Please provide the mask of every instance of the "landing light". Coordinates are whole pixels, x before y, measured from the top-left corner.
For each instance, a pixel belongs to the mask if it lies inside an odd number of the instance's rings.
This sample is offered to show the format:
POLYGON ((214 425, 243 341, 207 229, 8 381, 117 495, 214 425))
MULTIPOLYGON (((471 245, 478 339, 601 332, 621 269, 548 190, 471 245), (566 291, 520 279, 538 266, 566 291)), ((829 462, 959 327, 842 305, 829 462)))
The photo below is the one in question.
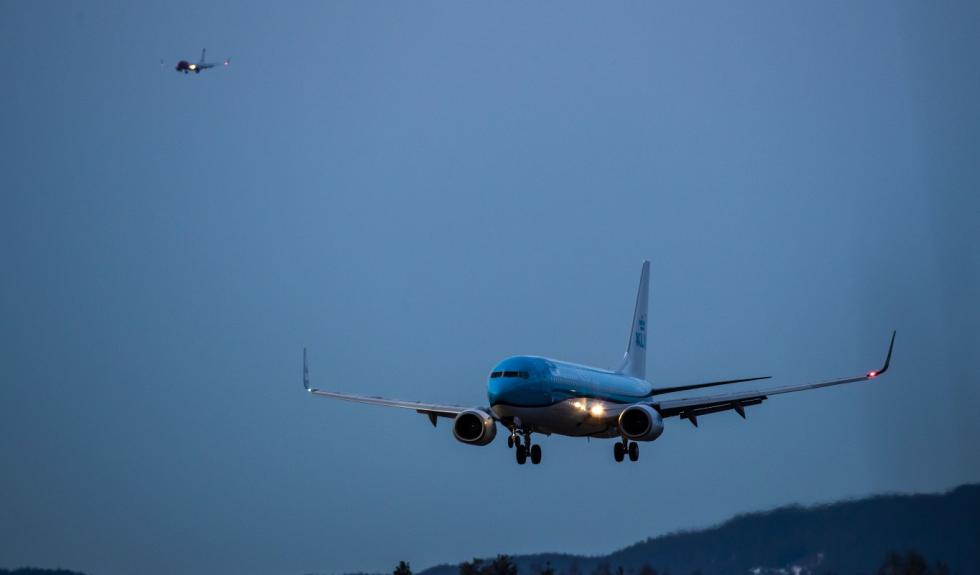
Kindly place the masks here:
POLYGON ((599 404, 594 404, 596 405, 593 405, 590 411, 593 416, 597 417, 601 416, 604 412, 604 410, 603 406, 599 404))
POLYGON ((877 374, 877 371, 871 371, 866 375, 870 378, 874 378, 877 374))
POLYGON ((189 64, 189 69, 193 71, 194 70, 196 70, 197 66, 196 64, 191 64, 190 66, 189 64))

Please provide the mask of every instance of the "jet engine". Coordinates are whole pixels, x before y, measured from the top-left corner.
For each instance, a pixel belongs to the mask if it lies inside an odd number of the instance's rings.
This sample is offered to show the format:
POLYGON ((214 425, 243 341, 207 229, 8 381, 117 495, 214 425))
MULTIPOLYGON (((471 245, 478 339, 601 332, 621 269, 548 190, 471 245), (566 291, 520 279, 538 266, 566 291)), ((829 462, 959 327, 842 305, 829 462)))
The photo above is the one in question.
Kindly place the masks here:
POLYGON ((461 412, 455 417, 453 425, 453 433, 456 439, 464 443, 483 446, 489 444, 496 436, 496 422, 489 414, 481 410, 472 409, 461 412))
POLYGON ((656 439, 663 433, 664 427, 661 415, 649 405, 638 404, 629 407, 622 412, 618 419, 618 426, 621 433, 628 439, 638 441, 652 441, 656 439))

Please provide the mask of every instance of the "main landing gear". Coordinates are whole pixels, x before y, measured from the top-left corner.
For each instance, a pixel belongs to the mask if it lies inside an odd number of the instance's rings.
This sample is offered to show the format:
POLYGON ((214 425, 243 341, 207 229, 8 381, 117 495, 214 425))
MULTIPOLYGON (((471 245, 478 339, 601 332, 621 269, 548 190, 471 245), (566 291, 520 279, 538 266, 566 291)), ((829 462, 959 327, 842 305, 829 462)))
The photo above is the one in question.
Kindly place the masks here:
POLYGON ((638 460, 639 454, 638 444, 635 442, 631 442, 624 438, 623 440, 614 444, 614 457, 617 462, 623 462, 625 455, 629 456, 630 461, 634 462, 638 460))
POLYGON ((511 434, 508 438, 508 447, 512 448, 516 446, 516 460, 519 465, 525 465, 529 456, 533 465, 540 464, 542 456, 542 451, 539 445, 531 443, 531 435, 529 431, 524 432, 524 440, 522 442, 517 430, 513 429, 511 434))

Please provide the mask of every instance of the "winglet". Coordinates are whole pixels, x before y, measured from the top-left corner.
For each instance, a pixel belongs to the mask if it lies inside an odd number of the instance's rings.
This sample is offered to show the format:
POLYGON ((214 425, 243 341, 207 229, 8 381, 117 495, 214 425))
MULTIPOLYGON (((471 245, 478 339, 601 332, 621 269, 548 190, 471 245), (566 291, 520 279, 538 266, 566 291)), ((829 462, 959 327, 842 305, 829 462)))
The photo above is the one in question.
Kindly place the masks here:
POLYGON ((889 367, 891 358, 897 330, 895 330, 892 335, 885 361, 882 367, 878 370, 869 372, 867 375, 869 378, 873 378, 887 371, 889 367))
POLYGON ((303 383, 304 387, 307 391, 312 392, 313 390, 309 383, 309 374, 307 358, 307 350, 304 346, 303 351, 303 383))

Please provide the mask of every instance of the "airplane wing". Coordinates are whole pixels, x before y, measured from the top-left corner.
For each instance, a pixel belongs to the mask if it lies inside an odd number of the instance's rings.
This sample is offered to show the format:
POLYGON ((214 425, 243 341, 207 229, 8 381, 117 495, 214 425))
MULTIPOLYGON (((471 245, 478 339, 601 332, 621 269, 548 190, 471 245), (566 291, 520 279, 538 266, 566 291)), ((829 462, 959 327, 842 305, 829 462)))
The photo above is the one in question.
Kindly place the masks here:
POLYGON ((697 416, 730 410, 735 410, 740 416, 745 417, 744 407, 759 404, 766 400, 768 396, 870 380, 886 372, 889 366, 896 333, 893 332, 885 361, 881 368, 861 375, 811 383, 785 386, 762 390, 752 390, 688 398, 666 400, 650 403, 664 417, 676 416, 690 421, 694 426, 698 425, 697 416))
MULTIPOLYGON (((304 347, 303 364, 303 383, 306 390, 313 395, 335 399, 373 405, 411 409, 419 413, 427 415, 431 423, 435 426, 437 417, 447 417, 452 418, 462 412, 474 408, 451 405, 446 405, 397 400, 373 396, 367 396, 326 391, 311 387, 309 381, 309 374, 306 349, 304 347)), ((492 413, 489 409, 480 407, 488 413, 492 413)))
POLYGON ((651 396, 656 395, 660 395, 703 388, 755 381, 772 378, 770 376, 760 376, 758 377, 744 378, 685 385, 677 386, 654 388, 650 393, 651 396))

